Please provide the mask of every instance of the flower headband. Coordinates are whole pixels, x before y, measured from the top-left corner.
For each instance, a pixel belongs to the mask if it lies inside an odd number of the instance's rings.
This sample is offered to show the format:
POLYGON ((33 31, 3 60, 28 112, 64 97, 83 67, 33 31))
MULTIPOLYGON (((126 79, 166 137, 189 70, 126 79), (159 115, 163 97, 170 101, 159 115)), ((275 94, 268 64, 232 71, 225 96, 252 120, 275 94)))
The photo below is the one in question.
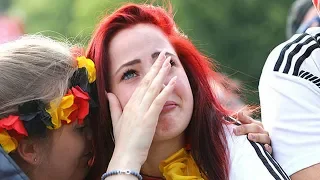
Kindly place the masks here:
POLYGON ((45 135, 47 129, 56 129, 60 128, 62 124, 69 124, 78 120, 78 124, 82 124, 84 120, 89 113, 89 109, 96 106, 91 97, 90 96, 91 84, 95 82, 96 78, 96 71, 95 66, 92 60, 82 56, 76 58, 78 66, 78 68, 71 78, 71 84, 66 95, 63 96, 62 99, 51 101, 49 105, 45 105, 41 100, 35 100, 24 103, 18 107, 18 115, 10 115, 0 120, 0 144, 7 153, 14 151, 18 145, 18 141, 22 138, 28 136, 41 135, 45 135))

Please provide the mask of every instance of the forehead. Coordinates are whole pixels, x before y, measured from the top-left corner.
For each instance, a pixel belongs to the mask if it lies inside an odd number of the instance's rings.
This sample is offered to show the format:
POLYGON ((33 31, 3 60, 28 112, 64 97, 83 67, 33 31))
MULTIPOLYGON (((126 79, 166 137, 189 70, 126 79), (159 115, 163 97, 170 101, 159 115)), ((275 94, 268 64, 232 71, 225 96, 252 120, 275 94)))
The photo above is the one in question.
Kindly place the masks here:
POLYGON ((111 60, 124 61, 124 62, 129 61, 133 59, 138 59, 143 58, 150 55, 156 51, 160 51, 164 49, 171 53, 176 54, 173 48, 168 39, 162 32, 160 29, 153 25, 147 24, 139 24, 129 28, 125 29, 116 34, 116 36, 111 40, 110 44, 109 53, 111 60))

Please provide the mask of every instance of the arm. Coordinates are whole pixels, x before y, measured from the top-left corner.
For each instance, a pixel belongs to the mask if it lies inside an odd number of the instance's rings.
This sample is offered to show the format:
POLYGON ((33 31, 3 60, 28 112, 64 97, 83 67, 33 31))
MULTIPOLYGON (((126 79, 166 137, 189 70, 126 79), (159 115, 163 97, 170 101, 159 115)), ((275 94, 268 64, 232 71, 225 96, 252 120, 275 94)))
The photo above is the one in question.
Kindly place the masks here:
MULTIPOLYGON (((279 162, 284 169, 292 178, 301 177, 304 179, 311 179, 312 176, 318 176, 319 180, 319 174, 312 174, 318 171, 317 168, 320 161, 320 101, 320 89, 317 83, 320 76, 319 65, 320 52, 318 43, 314 40, 306 44, 306 40, 312 40, 311 35, 303 35, 304 37, 299 39, 300 35, 296 35, 290 40, 274 49, 269 56, 264 67, 260 80, 259 90, 262 118, 265 128, 269 131, 272 142, 274 158, 279 162)), ((318 33, 320 29, 317 29, 318 33)))
POLYGON ((299 171, 293 174, 291 177, 292 180, 306 180, 304 179, 313 180, 318 180, 320 177, 320 165, 319 163, 315 165, 314 165, 299 171))
POLYGON ((270 180, 278 179, 276 180, 285 180, 289 179, 289 178, 279 165, 263 147, 263 145, 251 141, 245 136, 239 136, 227 135, 228 146, 230 155, 230 165, 231 163, 230 172, 230 178, 235 180, 240 179, 253 180, 257 179, 270 180))

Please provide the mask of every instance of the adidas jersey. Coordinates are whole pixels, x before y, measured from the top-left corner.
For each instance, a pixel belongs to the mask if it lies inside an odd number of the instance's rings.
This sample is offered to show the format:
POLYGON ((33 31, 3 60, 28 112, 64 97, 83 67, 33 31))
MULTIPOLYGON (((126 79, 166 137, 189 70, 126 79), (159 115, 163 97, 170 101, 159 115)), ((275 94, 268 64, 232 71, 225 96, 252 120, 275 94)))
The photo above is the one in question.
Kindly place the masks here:
POLYGON ((230 166, 229 179, 232 180, 287 180, 291 179, 288 176, 280 166, 265 149, 263 145, 250 141, 245 135, 241 136, 236 136, 232 133, 232 129, 236 126, 234 125, 225 125, 225 131, 228 144, 229 155, 230 161, 230 166))
POLYGON ((288 174, 291 175, 298 171, 316 164, 320 163, 320 27, 309 28, 304 34, 295 34, 292 38, 276 47, 270 54, 264 66, 259 83, 259 95, 260 99, 262 120, 266 130, 269 131, 272 141, 273 153, 274 157, 288 174))

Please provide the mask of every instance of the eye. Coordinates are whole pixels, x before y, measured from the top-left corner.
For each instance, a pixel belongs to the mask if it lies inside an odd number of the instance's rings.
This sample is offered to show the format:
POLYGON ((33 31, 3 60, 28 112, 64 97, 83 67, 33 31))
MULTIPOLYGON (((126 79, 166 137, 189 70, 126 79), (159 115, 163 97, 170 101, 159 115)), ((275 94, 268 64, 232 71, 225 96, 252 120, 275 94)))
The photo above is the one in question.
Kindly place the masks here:
POLYGON ((121 78, 121 80, 128 80, 137 76, 138 76, 137 73, 138 72, 132 69, 128 69, 130 70, 125 71, 121 78))
POLYGON ((175 66, 176 65, 175 61, 171 59, 170 62, 171 66, 175 66))

